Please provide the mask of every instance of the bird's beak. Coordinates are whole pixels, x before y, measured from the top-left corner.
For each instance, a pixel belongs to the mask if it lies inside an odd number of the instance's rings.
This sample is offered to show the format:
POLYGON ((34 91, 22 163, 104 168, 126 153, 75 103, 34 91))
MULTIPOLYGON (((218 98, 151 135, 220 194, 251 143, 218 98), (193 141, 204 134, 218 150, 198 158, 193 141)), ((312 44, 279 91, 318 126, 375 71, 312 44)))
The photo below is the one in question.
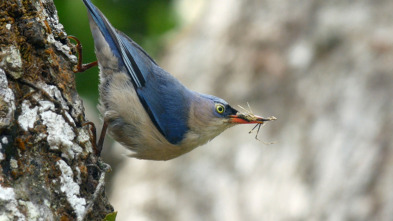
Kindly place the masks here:
POLYGON ((272 121, 277 119, 277 118, 273 116, 271 117, 265 118, 252 114, 246 114, 238 112, 236 115, 229 115, 229 118, 231 123, 242 124, 252 124, 256 123, 258 124, 262 124, 266 121, 272 121))

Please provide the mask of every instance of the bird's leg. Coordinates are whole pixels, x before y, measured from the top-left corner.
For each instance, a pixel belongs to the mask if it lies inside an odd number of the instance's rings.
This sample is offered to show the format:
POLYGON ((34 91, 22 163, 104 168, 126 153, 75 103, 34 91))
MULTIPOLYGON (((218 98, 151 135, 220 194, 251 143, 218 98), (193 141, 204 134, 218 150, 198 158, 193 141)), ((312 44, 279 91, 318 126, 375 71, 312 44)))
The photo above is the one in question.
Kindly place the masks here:
POLYGON ((76 48, 78 56, 78 62, 76 66, 77 67, 73 69, 74 73, 84 72, 86 70, 97 65, 98 64, 97 61, 92 62, 87 64, 83 64, 82 61, 82 46, 79 40, 79 39, 74 36, 68 36, 68 38, 73 40, 77 42, 76 48))
POLYGON ((90 125, 89 129, 91 133, 92 139, 92 143, 93 149, 97 156, 100 152, 99 149, 98 149, 96 141, 97 141, 96 136, 96 128, 93 122, 90 121, 86 122, 81 126, 83 126, 90 125))
POLYGON ((92 135, 93 142, 93 147, 94 151, 97 156, 100 156, 103 146, 104 140, 106 135, 106 131, 108 126, 108 124, 105 120, 101 131, 100 137, 97 144, 96 128, 93 122, 87 121, 89 122, 84 123, 83 126, 87 125, 91 126, 90 129, 90 131, 92 135))
POLYGON ((106 133, 106 132, 108 125, 107 121, 105 119, 103 125, 101 132, 99 140, 97 146, 98 155, 100 155, 100 154, 102 150, 103 145, 106 133))
MULTIPOLYGON (((98 143, 97 144, 96 135, 96 128, 93 122, 87 122, 83 125, 91 125, 90 130, 92 134, 93 140, 93 147, 96 154, 96 155, 100 156, 102 150, 103 144, 105 138, 107 127, 107 123, 105 120, 103 126, 100 136, 98 143)), ((83 56, 82 50, 82 46, 79 39, 74 36, 68 36, 68 38, 73 40, 77 43, 76 48, 78 56, 78 61, 76 66, 77 67, 73 69, 74 73, 83 72, 88 69, 97 65, 97 61, 92 62, 87 64, 83 64, 82 60, 83 56)))

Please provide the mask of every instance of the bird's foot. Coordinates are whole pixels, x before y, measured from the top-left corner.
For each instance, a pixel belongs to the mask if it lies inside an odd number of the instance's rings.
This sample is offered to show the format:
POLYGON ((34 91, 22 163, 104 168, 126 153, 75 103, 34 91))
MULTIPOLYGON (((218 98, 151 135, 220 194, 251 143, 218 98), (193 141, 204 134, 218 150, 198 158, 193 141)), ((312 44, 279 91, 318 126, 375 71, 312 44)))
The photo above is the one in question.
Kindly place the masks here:
POLYGON ((75 66, 73 70, 75 74, 76 73, 83 72, 92 67, 97 66, 97 61, 91 62, 92 63, 83 64, 82 61, 83 54, 82 53, 82 46, 79 39, 74 36, 67 36, 68 38, 73 40, 77 43, 76 45, 76 49, 78 56, 78 62, 76 66, 75 66))
POLYGON ((88 121, 84 123, 83 126, 89 125, 90 126, 89 128, 92 138, 92 142, 94 151, 97 156, 100 156, 103 146, 103 145, 105 138, 108 124, 105 120, 101 131, 100 137, 97 144, 96 128, 93 122, 88 121))
POLYGON ((99 156, 101 151, 98 149, 96 141, 97 140, 96 137, 96 128, 93 122, 89 121, 86 122, 81 125, 83 126, 87 126, 87 125, 89 126, 89 130, 91 138, 91 141, 95 154, 99 156))

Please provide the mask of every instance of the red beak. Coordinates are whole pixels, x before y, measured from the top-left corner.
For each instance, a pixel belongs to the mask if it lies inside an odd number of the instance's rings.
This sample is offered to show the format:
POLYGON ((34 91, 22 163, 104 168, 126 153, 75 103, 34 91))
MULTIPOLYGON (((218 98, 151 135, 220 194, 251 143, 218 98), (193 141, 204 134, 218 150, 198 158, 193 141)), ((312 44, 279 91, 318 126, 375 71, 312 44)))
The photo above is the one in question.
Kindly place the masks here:
POLYGON ((255 115, 251 114, 247 114, 239 113, 239 112, 235 115, 229 115, 230 121, 231 123, 242 124, 253 124, 257 123, 258 124, 262 124, 266 121, 272 121, 277 119, 277 118, 273 116, 271 117, 265 118, 255 115))

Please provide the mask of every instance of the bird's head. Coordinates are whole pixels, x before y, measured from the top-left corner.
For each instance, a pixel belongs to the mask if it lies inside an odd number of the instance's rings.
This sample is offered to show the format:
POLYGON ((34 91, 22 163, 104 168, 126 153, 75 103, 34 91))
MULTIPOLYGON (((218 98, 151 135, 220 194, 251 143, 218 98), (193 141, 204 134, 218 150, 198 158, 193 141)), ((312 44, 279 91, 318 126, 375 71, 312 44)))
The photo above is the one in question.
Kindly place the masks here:
POLYGON ((199 141, 199 145, 207 142, 212 139, 218 135, 226 129, 233 126, 241 124, 262 124, 266 121, 274 120, 270 118, 265 118, 255 115, 248 113, 242 113, 232 107, 224 100, 215 96, 209 95, 200 94, 199 98, 194 101, 191 105, 189 119, 188 124, 191 131, 191 135, 194 135, 199 141))
POLYGON ((206 98, 212 101, 213 102, 209 102, 210 104, 208 108, 213 114, 212 119, 209 120, 216 121, 221 121, 222 124, 226 124, 230 126, 232 126, 240 124, 262 124, 266 121, 270 121, 273 119, 269 118, 264 118, 253 114, 249 112, 248 113, 244 113, 240 112, 232 107, 224 100, 220 98, 213 96, 209 95, 205 95, 206 98))

